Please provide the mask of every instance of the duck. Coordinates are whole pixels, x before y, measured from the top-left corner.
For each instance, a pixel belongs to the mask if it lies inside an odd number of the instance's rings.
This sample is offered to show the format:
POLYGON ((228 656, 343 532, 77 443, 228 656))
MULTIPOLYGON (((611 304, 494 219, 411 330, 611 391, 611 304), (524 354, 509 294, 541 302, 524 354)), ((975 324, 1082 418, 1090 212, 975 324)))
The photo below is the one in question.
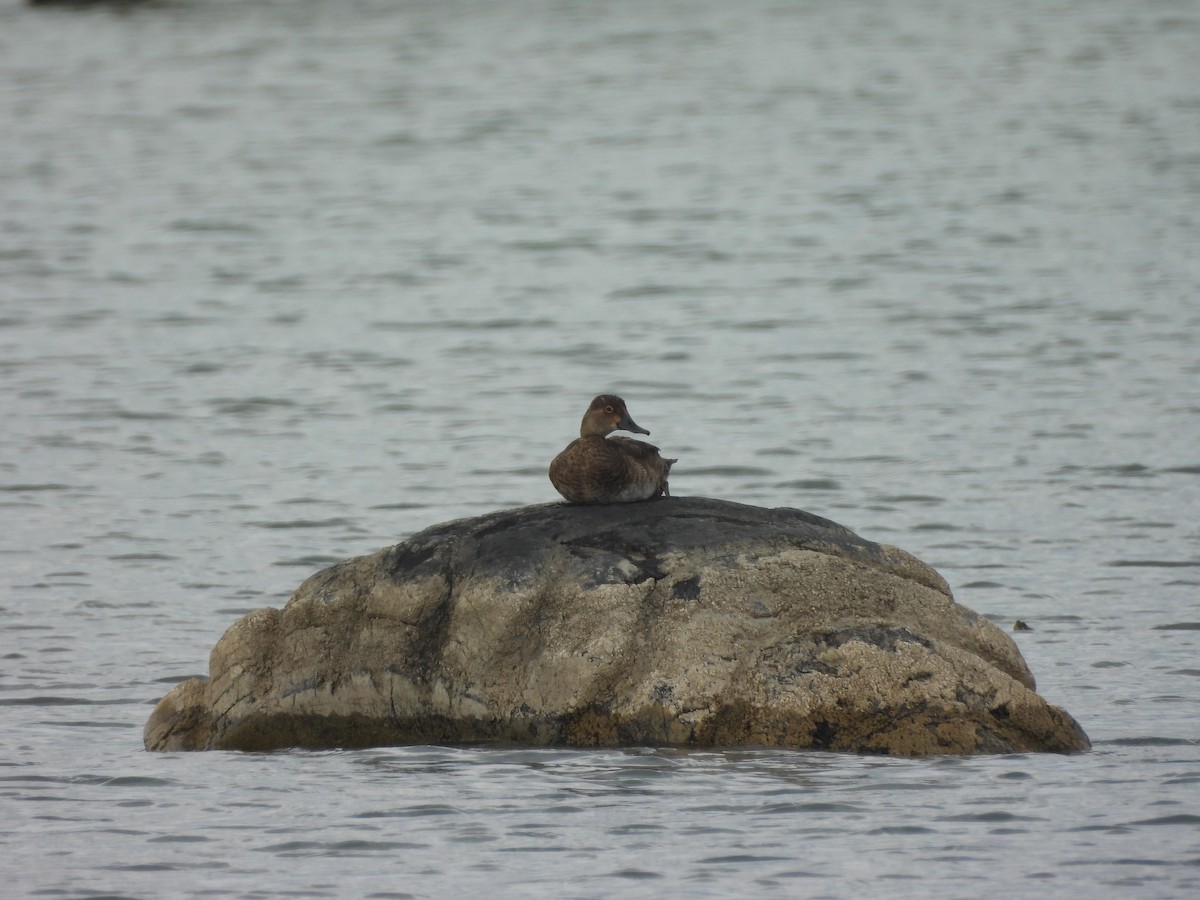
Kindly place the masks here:
POLYGON ((608 437, 614 430, 646 435, 651 433, 633 421, 622 398, 612 394, 600 394, 593 399, 582 419, 579 438, 571 442, 549 465, 549 478, 555 489, 571 504, 605 504, 643 501, 669 495, 668 476, 672 465, 679 460, 662 458, 658 446, 623 436, 608 437))

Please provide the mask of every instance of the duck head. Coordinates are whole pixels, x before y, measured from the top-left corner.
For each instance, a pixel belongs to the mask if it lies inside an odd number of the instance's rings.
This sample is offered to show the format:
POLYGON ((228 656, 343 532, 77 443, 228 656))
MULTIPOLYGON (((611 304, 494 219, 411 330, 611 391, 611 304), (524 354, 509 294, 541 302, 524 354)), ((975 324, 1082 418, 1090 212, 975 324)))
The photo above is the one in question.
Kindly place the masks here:
POLYGON ((603 437, 614 431, 620 430, 639 434, 650 435, 649 431, 637 425, 630 416, 623 399, 615 395, 600 395, 594 398, 583 418, 580 430, 581 437, 596 435, 603 437))

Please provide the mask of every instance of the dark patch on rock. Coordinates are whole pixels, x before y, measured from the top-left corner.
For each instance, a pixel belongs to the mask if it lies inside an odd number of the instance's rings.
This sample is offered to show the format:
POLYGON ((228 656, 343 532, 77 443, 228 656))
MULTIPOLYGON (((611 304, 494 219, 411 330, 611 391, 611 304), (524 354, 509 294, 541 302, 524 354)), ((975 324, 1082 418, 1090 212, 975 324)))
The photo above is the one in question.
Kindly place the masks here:
POLYGON ((890 628, 875 626, 862 626, 853 628, 842 629, 826 634, 820 639, 830 646, 837 647, 849 641, 857 641, 875 646, 885 650, 895 652, 898 643, 912 643, 928 648, 933 646, 928 639, 921 637, 902 627, 890 628))
POLYGON ((837 736, 837 729, 827 721, 819 720, 813 723, 811 744, 814 749, 831 749, 837 736))
POLYGON ((676 582, 672 587, 671 595, 673 599, 689 601, 695 600, 699 598, 701 591, 700 580, 699 576, 695 576, 676 582))
POLYGON ((446 569, 443 547, 432 536, 422 541, 410 540, 391 548, 382 567, 395 581, 403 581, 420 577, 429 577, 443 574, 446 569))

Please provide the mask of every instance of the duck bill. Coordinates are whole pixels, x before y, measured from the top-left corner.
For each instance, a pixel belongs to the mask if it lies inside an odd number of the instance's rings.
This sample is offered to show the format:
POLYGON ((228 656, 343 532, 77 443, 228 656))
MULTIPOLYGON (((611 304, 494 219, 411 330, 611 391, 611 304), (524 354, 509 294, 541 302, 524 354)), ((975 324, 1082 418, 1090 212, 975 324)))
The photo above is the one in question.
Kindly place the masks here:
POLYGON ((650 435, 649 431, 637 425, 626 412, 617 425, 617 430, 621 430, 637 434, 650 435))

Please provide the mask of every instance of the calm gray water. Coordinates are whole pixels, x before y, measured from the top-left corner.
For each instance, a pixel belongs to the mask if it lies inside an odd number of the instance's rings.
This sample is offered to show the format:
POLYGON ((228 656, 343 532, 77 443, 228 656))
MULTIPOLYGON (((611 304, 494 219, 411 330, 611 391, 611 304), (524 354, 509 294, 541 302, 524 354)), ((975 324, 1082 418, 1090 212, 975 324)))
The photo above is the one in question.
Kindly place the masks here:
POLYGON ((120 9, 51 10, 0 0, 0 870, 8 896, 255 896, 757 897, 1198 896, 1200 868, 1200 6, 1192 0, 1013 2, 404 2, 397 0, 187 0, 120 9), (423 747, 272 755, 144 753, 140 732, 154 701, 179 679, 205 672, 209 648, 239 615, 284 600, 311 572, 450 518, 555 498, 544 470, 598 390, 618 390, 676 465, 673 492, 803 508, 920 555, 946 575, 961 601, 1007 627, 1020 617, 1036 630, 1016 636, 1048 699, 1072 711, 1096 743, 1090 754, 906 760, 770 751, 582 751, 423 747))

